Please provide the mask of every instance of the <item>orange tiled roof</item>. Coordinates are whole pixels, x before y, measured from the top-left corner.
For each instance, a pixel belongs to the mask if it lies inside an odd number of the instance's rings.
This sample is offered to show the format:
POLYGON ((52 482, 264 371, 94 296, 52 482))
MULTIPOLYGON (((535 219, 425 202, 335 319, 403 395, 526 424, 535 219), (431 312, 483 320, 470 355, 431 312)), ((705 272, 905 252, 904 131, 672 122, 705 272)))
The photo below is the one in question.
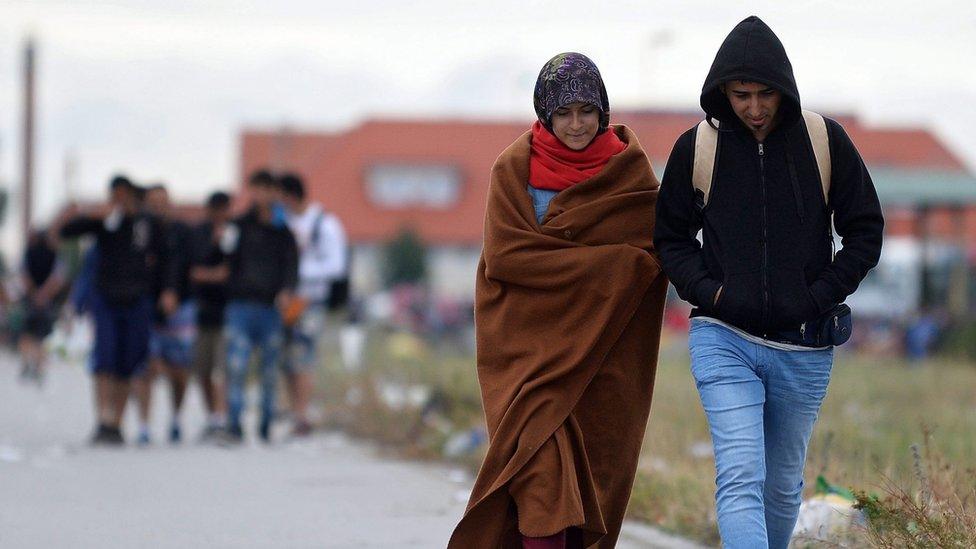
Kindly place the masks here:
MULTIPOLYGON (((352 242, 377 242, 387 240, 403 226, 412 226, 425 241, 438 244, 480 245, 489 171, 497 155, 529 127, 529 121, 507 122, 441 119, 427 120, 386 119, 368 121, 345 132, 245 131, 241 137, 240 179, 258 168, 295 171, 304 177, 311 198, 321 202, 341 218, 352 242), (365 175, 369 167, 378 164, 416 164, 454 167, 460 175, 462 187, 457 205, 449 209, 411 208, 385 209, 371 202, 367 195, 365 175)), ((868 165, 959 171, 965 170, 961 162, 930 133, 919 129, 867 129, 850 116, 841 120, 868 165)), ((700 120, 700 113, 689 111, 649 111, 614 112, 614 122, 628 125, 635 131, 659 173, 677 137, 700 120)))

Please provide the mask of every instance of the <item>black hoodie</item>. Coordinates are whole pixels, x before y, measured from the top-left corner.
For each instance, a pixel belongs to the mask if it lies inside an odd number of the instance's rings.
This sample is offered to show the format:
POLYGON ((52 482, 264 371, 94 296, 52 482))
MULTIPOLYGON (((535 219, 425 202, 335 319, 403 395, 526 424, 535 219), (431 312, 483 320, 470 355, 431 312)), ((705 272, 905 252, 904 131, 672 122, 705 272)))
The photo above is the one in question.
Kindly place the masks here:
POLYGON ((80 216, 70 221, 60 229, 61 237, 70 238, 92 233, 96 238, 99 258, 96 277, 96 286, 101 297, 113 305, 128 306, 141 299, 152 298, 157 284, 159 288, 175 288, 175 272, 168 258, 165 233, 159 219, 141 212, 134 215, 112 214, 118 217, 115 222, 87 216, 80 216))
POLYGON ((254 301, 271 306, 280 292, 284 290, 294 290, 298 277, 298 251, 293 235, 287 227, 273 223, 264 223, 255 208, 247 213, 234 221, 238 235, 232 249, 227 250, 230 269, 228 291, 230 300, 254 301))
POLYGON ((862 159, 841 125, 826 118, 832 167, 829 207, 825 207, 818 169, 801 113, 800 100, 791 65, 781 42, 767 25, 753 15, 736 26, 719 49, 702 90, 701 105, 708 118, 719 122, 720 129, 714 176, 707 206, 702 210, 697 204, 691 177, 695 143, 695 127, 686 132, 677 140, 667 164, 657 204, 655 245, 667 273, 681 297, 696 307, 691 316, 712 316, 760 337, 774 337, 776 332, 797 328, 801 323, 814 320, 853 293, 867 272, 877 264, 881 251, 883 218, 876 192, 862 159), (735 114, 720 87, 722 83, 740 80, 765 84, 783 93, 775 127, 761 145, 735 114), (830 213, 843 247, 832 260, 830 213), (722 291, 717 303, 713 300, 720 286, 722 291), (702 229, 702 245, 695 237, 702 229))

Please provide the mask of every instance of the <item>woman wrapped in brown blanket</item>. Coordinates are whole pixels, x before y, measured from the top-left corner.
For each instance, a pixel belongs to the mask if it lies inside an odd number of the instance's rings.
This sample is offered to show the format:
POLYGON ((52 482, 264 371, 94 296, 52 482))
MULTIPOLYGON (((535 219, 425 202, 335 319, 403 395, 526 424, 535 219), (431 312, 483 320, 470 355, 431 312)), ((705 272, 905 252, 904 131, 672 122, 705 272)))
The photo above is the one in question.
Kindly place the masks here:
POLYGON ((466 511, 450 541, 449 548, 613 547, 619 534, 632 486, 650 408, 667 283, 652 248, 655 204, 659 185, 635 134, 624 126, 609 126, 609 101, 597 67, 586 56, 573 53, 557 55, 544 66, 536 86, 535 105, 539 121, 499 156, 492 170, 485 222, 485 240, 476 285, 477 368, 491 441, 466 511))

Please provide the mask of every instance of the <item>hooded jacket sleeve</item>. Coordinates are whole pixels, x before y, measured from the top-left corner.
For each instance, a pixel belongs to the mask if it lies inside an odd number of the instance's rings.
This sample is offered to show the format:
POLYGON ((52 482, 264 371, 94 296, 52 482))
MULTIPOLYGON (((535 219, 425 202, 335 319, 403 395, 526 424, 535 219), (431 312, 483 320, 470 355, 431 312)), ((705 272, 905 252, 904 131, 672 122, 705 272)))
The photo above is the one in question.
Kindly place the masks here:
POLYGON ((701 245, 696 236, 702 227, 701 214, 697 211, 691 173, 695 136, 695 130, 691 129, 681 136, 675 144, 668 161, 663 178, 656 208, 656 222, 654 234, 654 245, 659 255, 665 272, 673 283, 680 297, 693 305, 707 310, 711 308, 721 283, 711 278, 702 256, 701 245))
POLYGON ((836 232, 841 238, 842 249, 838 251, 833 261, 811 286, 810 291, 821 313, 825 312, 854 292, 861 281, 880 259, 884 224, 881 206, 873 183, 865 165, 857 150, 842 126, 833 120, 827 119, 829 135, 831 160, 831 186, 829 194, 829 203, 833 212, 833 221, 836 232))
POLYGON ((93 217, 79 216, 72 219, 62 226, 59 232, 60 236, 64 238, 71 238, 80 236, 86 234, 97 233, 102 230, 104 224, 103 221, 93 217))

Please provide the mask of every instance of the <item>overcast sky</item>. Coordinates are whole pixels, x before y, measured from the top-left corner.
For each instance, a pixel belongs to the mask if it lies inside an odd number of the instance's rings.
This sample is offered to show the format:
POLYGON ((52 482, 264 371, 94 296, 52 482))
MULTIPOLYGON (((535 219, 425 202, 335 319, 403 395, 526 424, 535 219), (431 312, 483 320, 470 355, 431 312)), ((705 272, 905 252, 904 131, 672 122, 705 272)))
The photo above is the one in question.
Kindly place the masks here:
POLYGON ((613 106, 696 108, 701 85, 718 45, 737 22, 752 13, 761 16, 782 39, 791 58, 805 106, 820 111, 852 113, 878 125, 920 124, 931 128, 976 168, 976 71, 976 2, 932 0, 925 2, 776 1, 734 2, 566 1, 496 0, 466 7, 455 1, 408 2, 367 0, 353 2, 293 1, 6 1, 0 0, 0 180, 10 187, 19 182, 21 54, 24 38, 33 33, 38 45, 38 214, 48 216, 67 196, 100 197, 111 173, 122 170, 141 181, 167 181, 179 199, 199 199, 216 187, 227 187, 237 178, 238 134, 242 127, 343 128, 365 118, 392 115, 455 115, 509 118, 532 117, 531 92, 538 69, 552 54, 573 49, 590 55, 602 70, 613 106), (64 189, 65 158, 75 158, 75 187, 64 189))

